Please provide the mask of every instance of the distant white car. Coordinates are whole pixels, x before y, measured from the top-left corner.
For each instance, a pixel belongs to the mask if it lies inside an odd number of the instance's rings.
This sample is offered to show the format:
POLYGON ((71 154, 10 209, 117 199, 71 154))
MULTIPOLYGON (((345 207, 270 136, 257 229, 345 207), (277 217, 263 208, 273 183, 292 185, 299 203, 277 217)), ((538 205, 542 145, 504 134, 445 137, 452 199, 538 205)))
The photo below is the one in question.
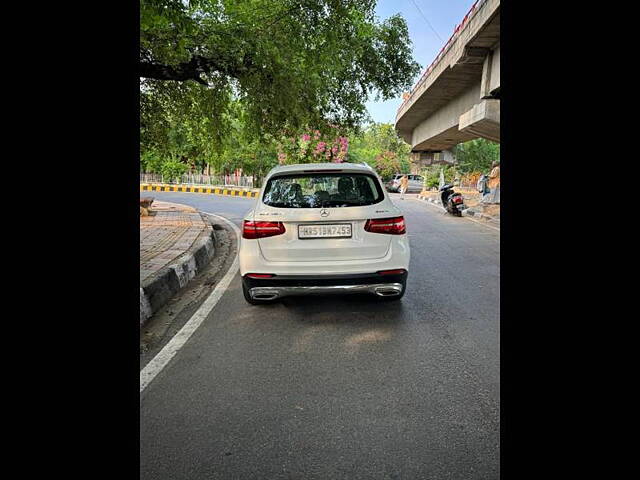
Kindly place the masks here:
POLYGON ((370 293, 390 300, 402 298, 406 289, 410 252, 404 218, 398 208, 394 205, 375 171, 367 165, 340 163, 277 166, 268 173, 254 207, 244 218, 239 253, 244 298, 251 304, 263 303, 291 295, 347 293, 370 293))
MULTIPOLYGON (((408 174, 408 182, 407 193, 416 192, 421 192, 423 188, 424 177, 420 175, 408 174)), ((393 178, 387 183, 387 190, 393 192, 398 192, 400 187, 400 180, 404 174, 395 174, 393 178)))

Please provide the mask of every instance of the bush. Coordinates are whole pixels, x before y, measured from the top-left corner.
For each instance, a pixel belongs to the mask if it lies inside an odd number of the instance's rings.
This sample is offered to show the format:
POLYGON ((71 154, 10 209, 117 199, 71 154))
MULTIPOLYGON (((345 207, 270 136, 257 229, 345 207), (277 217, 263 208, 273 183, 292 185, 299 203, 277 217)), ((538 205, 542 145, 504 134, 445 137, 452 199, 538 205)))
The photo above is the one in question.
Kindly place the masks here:
POLYGON ((167 160, 161 165, 160 172, 163 176, 163 180, 169 183, 175 180, 179 181, 181 176, 188 170, 188 166, 175 159, 170 159, 172 160, 167 160))
POLYGON ((436 188, 439 187, 440 179, 440 172, 443 171, 444 173, 445 183, 453 183, 454 179, 457 174, 457 170, 454 166, 444 165, 446 166, 436 165, 432 165, 423 170, 424 183, 423 184, 426 189, 436 188))
POLYGON ((427 171, 424 175, 424 184, 425 188, 430 189, 434 187, 438 187, 439 185, 439 174, 437 171, 433 170, 431 171, 427 171))
POLYGON ((151 173, 159 173, 163 162, 161 155, 155 151, 151 150, 148 150, 141 155, 140 160, 140 164, 142 172, 151 173))

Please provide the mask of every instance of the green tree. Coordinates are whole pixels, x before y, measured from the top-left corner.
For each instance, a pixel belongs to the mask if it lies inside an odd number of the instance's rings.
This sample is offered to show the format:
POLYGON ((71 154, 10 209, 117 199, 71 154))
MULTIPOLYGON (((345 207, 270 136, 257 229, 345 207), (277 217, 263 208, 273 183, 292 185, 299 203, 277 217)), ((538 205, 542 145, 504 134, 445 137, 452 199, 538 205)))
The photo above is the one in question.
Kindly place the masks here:
POLYGON ((464 174, 479 172, 490 172, 492 162, 500 160, 500 145, 496 143, 480 138, 463 143, 458 144, 455 149, 455 154, 457 162, 457 167, 460 172, 464 174))
POLYGON ((141 171, 146 172, 152 172, 159 173, 163 162, 163 158, 157 151, 151 150, 146 150, 141 156, 140 163, 141 167, 141 171))
POLYGON ((366 116, 365 103, 371 95, 384 99, 394 98, 410 87, 420 65, 413 61, 406 22, 399 14, 381 22, 375 18, 375 0, 141 0, 140 42, 141 110, 145 145, 163 149, 166 139, 161 136, 171 122, 186 120, 190 110, 202 110, 209 122, 206 127, 212 137, 224 135, 226 125, 224 113, 234 97, 241 101, 246 112, 246 123, 254 130, 276 136, 298 134, 302 126, 333 124, 350 127, 358 125, 366 116))
POLYGON ((215 152, 220 153, 223 145, 223 140, 227 135, 233 113, 228 111, 234 106, 229 103, 230 97, 223 101, 219 94, 214 94, 210 91, 191 84, 179 84, 167 89, 167 82, 143 86, 141 91, 140 120, 141 156, 150 151, 166 159, 178 158, 202 170, 215 152))
POLYGON ((400 162, 396 153, 391 151, 386 151, 375 157, 374 167, 377 172, 383 179, 387 179, 400 171, 400 162))
POLYGON ((179 181, 181 175, 182 175, 186 172, 188 168, 186 164, 174 159, 163 162, 160 168, 160 172, 163 176, 163 180, 166 182, 179 181))
POLYGON ((380 123, 369 124, 360 134, 353 134, 349 152, 349 159, 353 162, 364 162, 373 166, 384 179, 396 173, 410 173, 410 162, 409 158, 411 147, 399 137, 392 124, 380 123))

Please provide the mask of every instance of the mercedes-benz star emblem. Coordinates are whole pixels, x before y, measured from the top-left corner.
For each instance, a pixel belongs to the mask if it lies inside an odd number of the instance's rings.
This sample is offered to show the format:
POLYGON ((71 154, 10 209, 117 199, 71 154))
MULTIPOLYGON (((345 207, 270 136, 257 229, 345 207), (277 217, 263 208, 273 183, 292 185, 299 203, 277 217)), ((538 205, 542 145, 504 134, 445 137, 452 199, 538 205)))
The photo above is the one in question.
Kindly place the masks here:
POLYGON ((329 215, 329 211, 326 209, 321 209, 320 212, 321 217, 327 217, 329 215))

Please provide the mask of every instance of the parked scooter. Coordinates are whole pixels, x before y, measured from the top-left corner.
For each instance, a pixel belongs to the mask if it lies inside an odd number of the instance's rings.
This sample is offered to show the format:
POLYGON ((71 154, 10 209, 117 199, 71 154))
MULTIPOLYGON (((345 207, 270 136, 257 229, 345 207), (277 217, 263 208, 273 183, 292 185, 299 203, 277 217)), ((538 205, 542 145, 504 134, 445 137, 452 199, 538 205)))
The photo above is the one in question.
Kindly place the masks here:
POLYGON ((452 215, 461 216, 461 213, 464 208, 464 201, 462 195, 458 192, 453 192, 453 184, 445 184, 439 189, 441 197, 441 201, 444 208, 445 207, 446 211, 452 215))

